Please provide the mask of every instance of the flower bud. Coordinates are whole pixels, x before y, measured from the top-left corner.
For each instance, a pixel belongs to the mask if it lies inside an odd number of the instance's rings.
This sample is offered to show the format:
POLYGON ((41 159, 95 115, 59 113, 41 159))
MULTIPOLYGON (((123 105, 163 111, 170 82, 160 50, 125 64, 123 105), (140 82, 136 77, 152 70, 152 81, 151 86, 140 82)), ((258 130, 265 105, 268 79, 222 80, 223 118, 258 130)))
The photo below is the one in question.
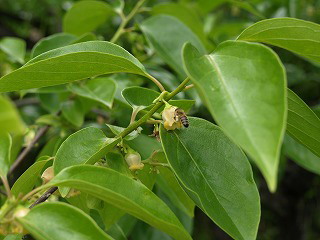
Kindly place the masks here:
POLYGON ((15 210, 14 215, 14 217, 17 218, 21 218, 25 216, 29 213, 30 209, 28 208, 22 207, 24 206, 20 206, 15 210))
POLYGON ((125 159, 128 165, 130 170, 139 170, 143 168, 144 166, 144 165, 141 161, 141 157, 139 153, 138 152, 130 151, 125 155, 125 159))
POLYGON ((48 167, 43 173, 41 177, 43 181, 44 184, 48 183, 54 176, 54 171, 52 166, 50 167, 48 167))

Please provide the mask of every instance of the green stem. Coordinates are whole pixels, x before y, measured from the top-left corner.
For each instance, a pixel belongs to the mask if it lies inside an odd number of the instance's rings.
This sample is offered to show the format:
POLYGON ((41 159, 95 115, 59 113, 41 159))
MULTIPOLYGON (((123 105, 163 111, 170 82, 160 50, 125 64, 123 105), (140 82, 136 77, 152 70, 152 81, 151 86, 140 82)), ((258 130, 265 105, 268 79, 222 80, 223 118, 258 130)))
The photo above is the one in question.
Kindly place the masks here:
MULTIPOLYGON (((141 125, 146 122, 149 118, 151 118, 154 113, 164 105, 164 102, 162 101, 157 103, 156 103, 149 112, 148 112, 141 118, 137 121, 132 123, 124 130, 116 137, 118 138, 123 138, 135 130, 141 125)), ((164 97, 166 101, 170 100, 172 98, 184 89, 186 85, 189 81, 189 78, 186 78, 175 90, 168 94, 164 97)))
POLYGON ((119 38, 125 31, 125 29, 124 29, 126 26, 130 21, 137 13, 146 0, 139 0, 135 6, 130 13, 126 16, 122 16, 122 21, 119 27, 114 35, 110 41, 110 42, 115 43, 119 38))
POLYGON ((2 176, 1 179, 5 188, 8 198, 11 198, 12 196, 8 180, 6 176, 2 176))

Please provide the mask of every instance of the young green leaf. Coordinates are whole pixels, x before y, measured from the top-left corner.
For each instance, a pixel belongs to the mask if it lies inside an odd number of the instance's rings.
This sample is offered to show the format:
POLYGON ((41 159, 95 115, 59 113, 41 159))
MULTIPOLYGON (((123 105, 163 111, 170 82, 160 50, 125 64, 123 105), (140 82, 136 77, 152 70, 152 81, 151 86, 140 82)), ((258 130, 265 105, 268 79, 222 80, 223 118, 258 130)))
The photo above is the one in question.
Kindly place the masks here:
POLYGON ((53 186, 60 186, 76 188, 83 192, 90 194, 113 205, 126 212, 171 235, 176 239, 192 239, 166 204, 144 185, 118 172, 108 168, 86 165, 70 167, 60 172, 49 184, 53 186))
POLYGON ((263 20, 254 24, 243 31, 238 38, 238 40, 250 41, 257 42, 261 42, 273 45, 278 46, 315 61, 320 62, 320 25, 315 23, 293 18, 274 18, 270 19, 263 20))
POLYGON ((5 97, 0 95, 0 107, 1 105, 0 112, 0 134, 6 133, 6 132, 19 134, 24 133, 25 129, 25 126, 20 117, 18 112, 16 108, 10 100, 5 97))
POLYGON ((9 56, 13 61, 18 62, 23 65, 25 60, 24 60, 26 49, 26 44, 24 40, 19 38, 11 37, 5 37, 0 40, 0 50, 1 50, 9 56))
POLYGON ((6 177, 7 174, 9 170, 10 164, 10 156, 12 143, 12 139, 9 133, 1 133, 0 136, 0 177, 6 177))
POLYGON ((17 179, 12 187, 11 191, 14 196, 18 197, 19 194, 25 194, 31 191, 44 168, 48 163, 52 159, 48 156, 46 160, 37 161, 32 165, 17 179))
POLYGON ((251 156, 262 172, 268 184, 270 191, 275 192, 277 183, 277 172, 279 160, 280 149, 285 129, 285 125, 287 114, 286 91, 286 77, 284 69, 277 55, 270 49, 260 44, 237 41, 228 41, 223 43, 210 55, 201 56, 197 50, 190 44, 187 44, 184 49, 184 62, 187 73, 192 80, 199 94, 203 101, 207 106, 213 116, 229 137, 239 145, 251 156))
POLYGON ((110 108, 112 108, 114 98, 117 86, 115 81, 109 78, 101 77, 100 77, 90 80, 83 84, 72 84, 67 87, 74 93, 83 97, 91 99, 101 103, 110 108))
POLYGON ((239 240, 252 240, 256 239, 257 232, 260 218, 260 201, 258 191, 253 179, 252 171, 249 162, 243 152, 230 140, 226 136, 217 126, 205 120, 194 118, 190 118, 190 128, 172 131, 168 131, 161 127, 160 134, 164 150, 168 161, 180 182, 189 195, 193 200, 213 221, 233 238, 239 240))
POLYGON ((311 151, 319 157, 320 157, 320 120, 316 114, 309 108, 305 102, 301 99, 292 91, 288 88, 288 109, 287 132, 295 139, 300 143, 305 146, 311 151))
POLYGON ((124 89, 121 93, 124 99, 134 108, 140 107, 139 108, 140 110, 144 109, 151 105, 152 103, 160 94, 159 92, 146 88, 134 86, 135 87, 128 87, 124 89))
MULTIPOLYGON (((133 131, 127 135, 124 139, 128 141, 132 140, 138 137, 140 133, 142 130, 142 129, 140 126, 138 129, 133 131)), ((118 135, 126 128, 124 128, 117 126, 109 124, 105 124, 108 126, 112 133, 116 134, 114 135, 118 135)))
POLYGON ((111 240, 113 239, 99 228, 98 226, 90 217, 80 210, 72 206, 65 203, 59 203, 43 203, 33 208, 26 216, 17 219, 30 234, 38 240, 60 240, 64 239, 73 240, 111 240))
POLYGON ((111 17, 113 12, 111 7, 107 3, 100 1, 95 1, 89 0, 91 1, 84 1, 76 2, 72 7, 65 15, 63 19, 63 31, 69 33, 74 34, 79 36, 85 33, 90 32, 94 30, 99 26, 106 22, 107 19, 111 17))
POLYGON ((89 41, 87 42, 79 43, 55 49, 44 53, 32 59, 22 67, 0 78, 0 92, 16 91, 17 90, 34 88, 57 85, 109 73, 123 72, 139 74, 144 76, 148 75, 145 70, 144 66, 133 56, 131 54, 121 47, 112 43, 103 41, 89 41))
POLYGON ((75 165, 84 164, 92 164, 99 160, 103 156, 120 141, 117 139, 111 139, 106 137, 104 133, 100 130, 96 128, 92 127, 88 127, 80 130, 77 132, 71 135, 63 142, 58 150, 53 164, 54 168, 54 173, 57 174, 62 170, 67 167, 75 165))
POLYGON ((175 70, 181 77, 185 77, 186 75, 184 71, 183 66, 181 54, 182 47, 185 42, 189 42, 196 46, 202 54, 205 54, 206 50, 199 39, 186 25, 176 18, 171 16, 165 15, 156 15, 144 21, 140 26, 144 34, 147 38, 152 46, 163 60, 175 70))
POLYGON ((294 139, 288 135, 286 135, 284 139, 283 148, 283 153, 302 167, 308 170, 309 171, 317 174, 320 175, 320 158, 308 149, 294 139))

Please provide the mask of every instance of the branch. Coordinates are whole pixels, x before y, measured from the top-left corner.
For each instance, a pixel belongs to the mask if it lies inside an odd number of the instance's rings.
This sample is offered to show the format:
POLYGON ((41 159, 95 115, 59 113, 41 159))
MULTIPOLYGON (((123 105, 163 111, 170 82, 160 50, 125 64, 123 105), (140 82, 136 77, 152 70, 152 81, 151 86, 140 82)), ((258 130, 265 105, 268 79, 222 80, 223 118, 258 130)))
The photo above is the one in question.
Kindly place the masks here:
POLYGON ((12 165, 9 171, 9 175, 13 173, 20 164, 25 158, 42 136, 47 132, 50 127, 49 126, 45 126, 41 128, 40 128, 36 135, 29 145, 22 151, 16 160, 12 165))
POLYGON ((41 203, 46 201, 58 188, 59 187, 52 187, 48 190, 40 197, 28 208, 32 209, 35 206, 41 203))

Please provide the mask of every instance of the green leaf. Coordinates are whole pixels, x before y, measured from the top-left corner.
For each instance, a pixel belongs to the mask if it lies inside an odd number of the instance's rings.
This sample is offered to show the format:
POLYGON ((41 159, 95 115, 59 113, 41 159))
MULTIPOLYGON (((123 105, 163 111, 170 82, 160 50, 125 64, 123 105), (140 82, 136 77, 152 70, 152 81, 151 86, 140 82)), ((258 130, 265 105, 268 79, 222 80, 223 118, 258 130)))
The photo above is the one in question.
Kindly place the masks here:
POLYGON ((168 161, 179 180, 188 194, 194 201, 216 224, 230 235, 233 239, 250 240, 256 239, 260 216, 260 201, 258 191, 253 179, 252 171, 249 162, 243 152, 230 140, 226 136, 217 126, 205 120, 194 118, 190 118, 190 128, 172 131, 166 131, 162 126, 160 130, 160 134, 164 150, 168 161))
POLYGON ((286 135, 284 141, 283 146, 283 150, 284 154, 297 163, 297 164, 311 172, 315 173, 320 175, 320 158, 313 153, 308 149, 294 139, 288 135, 286 135))
POLYGON ((293 92, 288 88, 288 112, 287 127, 287 131, 290 135, 292 137, 311 151, 319 157, 320 157, 320 120, 316 114, 308 107, 308 105, 293 92))
POLYGON ((80 127, 83 125, 84 119, 84 113, 81 102, 77 99, 75 100, 68 101, 62 104, 62 114, 64 118, 65 118, 76 127, 80 127))
POLYGON ((31 58, 33 58, 41 54, 50 50, 69 45, 70 44, 75 41, 78 37, 72 34, 64 33, 58 33, 44 38, 37 42, 33 48, 31 52, 31 58))
MULTIPOLYGON (((2 240, 21 240, 23 236, 22 234, 15 235, 11 234, 9 235, 8 235, 2 240)), ((0 237, 1 239, 1 235, 0 237)))
POLYGON ((194 10, 188 7, 184 4, 178 3, 160 3, 162 4, 155 5, 152 9, 151 13, 154 15, 164 14, 165 15, 169 15, 177 18, 194 32, 202 42, 204 45, 208 45, 208 42, 205 35, 204 30, 204 25, 199 17, 194 10))
POLYGON ((189 42, 196 46, 202 54, 205 54, 206 50, 197 36, 185 25, 181 21, 174 17, 165 15, 156 15, 144 21, 140 26, 144 34, 147 38, 152 46, 157 52, 161 58, 177 72, 181 77, 185 77, 186 75, 183 68, 181 53, 182 48, 185 42, 189 42))
POLYGON ((46 158, 48 159, 44 160, 38 161, 31 165, 16 181, 12 187, 11 191, 14 196, 18 197, 19 193, 24 195, 32 190, 37 180, 40 176, 44 168, 47 164, 53 158, 47 157, 46 158))
POLYGON ((112 240, 112 238, 101 230, 98 226, 90 217, 80 210, 70 205, 63 203, 59 203, 43 203, 33 208, 25 217, 17 219, 23 226, 34 237, 38 240, 59 240, 63 239, 74 240, 112 240))
POLYGON ((12 139, 9 133, 3 133, 1 134, 0 135, 0 177, 6 177, 7 174, 9 170, 10 164, 10 156, 12 143, 12 139))
POLYGON ((81 96, 87 98, 94 100, 103 104, 110 108, 112 108, 114 98, 117 86, 114 80, 113 80, 109 78, 99 77, 94 79, 90 80, 83 84, 75 84, 75 83, 68 86, 69 90, 76 94, 81 96))
POLYGON ((273 18, 271 19, 263 20, 254 24, 243 31, 237 39, 241 40, 257 42, 261 42, 269 44, 283 48, 310 59, 319 62, 320 60, 320 25, 315 23, 293 18, 273 18))
MULTIPOLYGON (((127 135, 124 139, 128 141, 132 140, 138 137, 140 133, 142 130, 141 126, 140 128, 139 126, 138 129, 133 131, 127 135)), ((118 135, 123 131, 124 131, 125 128, 124 128, 117 126, 109 124, 105 124, 108 126, 112 133, 116 134, 114 135, 118 135)))
POLYGON ((138 108, 138 106, 140 110, 144 109, 151 105, 152 103, 160 94, 159 92, 146 88, 134 86, 135 87, 128 87, 124 89, 121 93, 123 97, 129 104, 131 106, 134 108, 138 108))
POLYGON ((112 43, 103 41, 89 41, 87 42, 79 43, 55 49, 42 54, 32 59, 22 67, 0 78, 0 92, 16 91, 17 90, 43 87, 57 85, 109 73, 123 72, 139 74, 144 76, 148 76, 143 66, 137 59, 124 49, 121 47, 112 43))
POLYGON ((90 32, 94 30, 99 26, 106 22, 106 21, 112 14, 112 8, 108 4, 101 1, 81 1, 74 4, 71 9, 68 10, 63 19, 63 31, 69 33, 77 35, 81 35, 85 33, 90 32))
MULTIPOLYGON (((158 167, 160 173, 157 177, 157 184, 160 188, 168 197, 174 205, 187 214, 188 216, 193 217, 194 215, 194 210, 195 204, 189 197, 183 189, 179 184, 173 173, 170 169, 163 167, 158 167)), ((153 156, 153 161, 164 163, 168 163, 167 162, 166 158, 163 152, 160 152, 153 156)))
MULTIPOLYGON (((186 112, 190 111, 191 107, 192 108, 196 101, 194 100, 188 100, 184 99, 182 100, 170 100, 169 103, 174 106, 178 107, 182 109, 186 112)), ((164 106, 160 108, 157 112, 160 112, 164 110, 164 106)))
POLYGON ((111 139, 106 137, 104 133, 100 130, 91 126, 86 128, 82 129, 75 133, 69 136, 61 145, 57 152, 54 162, 54 171, 55 175, 65 168, 70 166, 82 164, 93 164, 106 154, 110 150, 121 140, 117 139, 111 139))
POLYGON ((24 60, 26 49, 26 44, 24 40, 19 38, 11 37, 5 37, 0 40, 0 50, 1 50, 9 56, 12 60, 21 63, 19 64, 24 64, 24 60))
POLYGON ((0 95, 0 127, 0 134, 6 133, 6 132, 19 134, 24 133, 25 129, 25 126, 20 117, 18 112, 16 108, 13 104, 9 99, 5 97, 0 95))
POLYGON ((162 149, 161 144, 154 138, 149 136, 143 135, 145 134, 140 134, 137 138, 131 141, 126 142, 131 148, 137 151, 141 155, 142 159, 146 159, 149 158, 154 151, 157 151, 162 149))
POLYGON ((223 43, 210 55, 201 56, 195 48, 191 45, 187 44, 184 49, 184 64, 189 76, 192 80, 199 94, 203 101, 207 106, 213 116, 229 137, 244 149, 253 159, 263 174, 268 184, 270 191, 276 191, 277 177, 280 149, 285 129, 285 123, 287 114, 286 93, 286 77, 284 69, 277 55, 270 49, 260 44, 237 41, 228 41, 223 43))
POLYGON ((111 204, 128 213, 169 234, 177 239, 191 239, 188 233, 183 228, 180 222, 166 205, 152 192, 142 184, 126 176, 108 168, 87 165, 83 166, 74 166, 66 169, 59 173, 49 184, 53 186, 62 186, 75 188, 92 195, 111 204))

